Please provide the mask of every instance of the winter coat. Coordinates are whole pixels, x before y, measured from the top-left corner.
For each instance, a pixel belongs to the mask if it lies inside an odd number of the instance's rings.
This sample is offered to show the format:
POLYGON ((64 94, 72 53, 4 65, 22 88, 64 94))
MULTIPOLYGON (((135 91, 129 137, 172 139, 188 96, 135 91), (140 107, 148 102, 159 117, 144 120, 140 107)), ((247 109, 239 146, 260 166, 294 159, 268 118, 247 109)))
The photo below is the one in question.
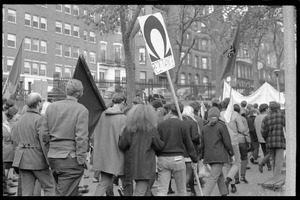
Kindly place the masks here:
POLYGON ((257 142, 258 140, 256 132, 255 123, 254 124, 256 116, 252 115, 251 115, 245 119, 247 119, 247 121, 249 129, 250 137, 252 142, 257 142))
POLYGON ((284 115, 280 112, 273 112, 273 111, 265 117, 262 122, 261 132, 263 137, 266 138, 266 144, 267 148, 271 149, 272 148, 281 148, 285 149, 286 147, 286 140, 284 134, 283 129, 285 126, 285 115, 284 115))
POLYGON ((13 155, 12 156, 13 148, 13 143, 11 135, 11 127, 9 123, 7 122, 6 117, 3 111, 2 114, 3 117, 2 122, 3 120, 2 129, 2 149, 3 153, 2 154, 3 162, 11 162, 13 155))
POLYGON ((243 116, 241 116, 241 121, 242 119, 243 124, 245 127, 245 131, 243 132, 239 132, 238 134, 238 138, 239 144, 242 143, 246 143, 245 136, 249 138, 250 138, 249 130, 247 121, 245 117, 243 116))
MULTIPOLYGON (((186 124, 188 128, 191 140, 193 144, 195 150, 197 154, 199 157, 198 146, 200 143, 200 134, 198 132, 198 126, 197 122, 192 119, 193 118, 187 117, 183 117, 183 120, 186 124)), ((189 156, 186 150, 185 149, 184 156, 185 158, 189 158, 189 156)))
MULTIPOLYGON (((232 145, 236 145, 239 144, 238 136, 238 132, 243 132, 247 131, 246 128, 243 123, 241 117, 241 115, 235 111, 233 111, 231 115, 231 117, 229 123, 225 123, 228 129, 229 134, 230 134, 232 145)), ((225 110, 220 112, 220 119, 225 122, 224 113, 225 115, 225 110)))
POLYGON ((44 139, 49 138, 49 145, 48 158, 65 158, 69 155, 77 160, 78 164, 81 165, 86 162, 86 159, 88 147, 88 121, 89 113, 86 107, 79 103, 78 103, 76 98, 71 96, 67 96, 66 100, 63 100, 52 103, 47 107, 43 121, 41 132, 44 139))
POLYGON ((261 130, 261 125, 264 118, 267 114, 260 114, 255 118, 254 123, 255 127, 258 141, 260 143, 266 143, 264 138, 262 137, 261 130))
POLYGON ((218 121, 215 125, 211 126, 210 126, 208 122, 203 128, 202 133, 202 137, 201 141, 203 142, 204 159, 203 163, 205 164, 222 163, 228 163, 229 161, 229 156, 233 156, 234 155, 232 147, 231 140, 228 130, 224 122, 218 121))
POLYGON ((11 132, 10 133, 3 136, 3 138, 5 142, 3 147, 5 147, 7 148, 3 148, 3 162, 8 162, 12 163, 14 159, 14 155, 16 147, 17 147, 16 141, 14 139, 13 130, 15 127, 17 123, 18 122, 14 119, 12 119, 8 121, 8 122, 11 128, 11 132))
POLYGON ((101 171, 112 174, 117 175, 124 175, 124 152, 119 149, 118 143, 119 137, 122 133, 125 127, 125 123, 126 117, 122 111, 115 106, 106 109, 102 114, 97 125, 96 126, 93 134, 94 140, 93 166, 94 171, 101 171))
POLYGON ((40 114, 35 110, 29 108, 26 113, 19 117, 18 122, 16 126, 13 130, 13 134, 18 145, 15 151, 13 166, 21 169, 30 170, 40 170, 49 168, 48 163, 47 165, 46 159, 41 147, 39 138, 40 130, 42 122, 42 118, 40 114))
POLYGON ((156 166, 155 151, 159 151, 164 147, 164 142, 160 138, 157 130, 154 126, 150 133, 143 130, 139 130, 136 132, 130 132, 125 128, 119 140, 118 144, 120 149, 125 153, 124 174, 126 180, 131 180, 154 179, 156 178, 155 169, 156 171, 156 166))

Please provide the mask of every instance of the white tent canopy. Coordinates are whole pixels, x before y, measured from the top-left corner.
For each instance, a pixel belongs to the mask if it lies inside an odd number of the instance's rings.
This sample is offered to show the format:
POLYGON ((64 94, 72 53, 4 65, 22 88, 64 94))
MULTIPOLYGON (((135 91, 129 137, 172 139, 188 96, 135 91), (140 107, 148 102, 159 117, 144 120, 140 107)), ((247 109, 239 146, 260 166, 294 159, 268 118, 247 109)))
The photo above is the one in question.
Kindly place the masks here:
MULTIPOLYGON (((279 92, 268 83, 266 81, 262 86, 249 96, 244 96, 239 93, 233 89, 232 90, 233 104, 240 104, 244 99, 247 103, 248 104, 252 104, 256 103, 259 105, 263 103, 265 103, 269 104, 270 101, 273 101, 280 102, 281 106, 281 108, 284 108, 285 98, 285 97, 284 93, 280 93, 280 98, 279 96, 279 92)), ((225 81, 224 80, 223 95, 223 100, 228 97, 230 97, 230 92, 231 86, 225 81)))

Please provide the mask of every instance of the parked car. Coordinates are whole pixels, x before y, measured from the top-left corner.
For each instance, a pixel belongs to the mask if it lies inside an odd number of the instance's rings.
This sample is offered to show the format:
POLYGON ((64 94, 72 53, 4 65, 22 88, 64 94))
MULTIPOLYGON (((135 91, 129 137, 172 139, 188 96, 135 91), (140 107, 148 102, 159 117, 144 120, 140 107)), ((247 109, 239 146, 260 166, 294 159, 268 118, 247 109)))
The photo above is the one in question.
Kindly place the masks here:
POLYGON ((165 88, 152 88, 154 89, 149 91, 151 92, 148 92, 148 88, 145 89, 146 97, 148 100, 148 96, 150 93, 150 96, 152 91, 152 96, 155 98, 160 99, 158 98, 159 96, 164 98, 161 99, 164 99, 166 101, 171 101, 172 99, 172 93, 170 92, 165 88))
POLYGON ((192 98, 192 92, 190 87, 183 87, 185 88, 181 88, 177 90, 177 96, 179 100, 191 100, 192 98))

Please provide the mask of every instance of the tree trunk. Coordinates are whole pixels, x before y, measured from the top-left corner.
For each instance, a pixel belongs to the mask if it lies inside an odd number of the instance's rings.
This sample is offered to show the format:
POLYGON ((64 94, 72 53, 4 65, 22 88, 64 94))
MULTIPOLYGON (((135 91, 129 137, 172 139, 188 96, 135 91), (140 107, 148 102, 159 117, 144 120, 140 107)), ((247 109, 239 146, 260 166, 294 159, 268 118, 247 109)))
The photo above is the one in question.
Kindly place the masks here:
POLYGON ((127 104, 130 104, 131 106, 132 100, 135 96, 135 90, 136 92, 135 83, 135 68, 134 63, 132 59, 132 55, 130 43, 130 39, 128 38, 123 38, 124 51, 125 55, 125 60, 126 76, 127 100, 127 104))

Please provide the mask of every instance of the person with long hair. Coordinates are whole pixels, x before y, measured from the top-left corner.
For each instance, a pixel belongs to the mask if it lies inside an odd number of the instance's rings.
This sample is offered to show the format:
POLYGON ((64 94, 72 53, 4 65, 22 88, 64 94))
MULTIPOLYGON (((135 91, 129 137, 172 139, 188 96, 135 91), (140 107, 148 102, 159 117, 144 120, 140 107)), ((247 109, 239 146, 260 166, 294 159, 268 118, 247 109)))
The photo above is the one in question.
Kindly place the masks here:
MULTIPOLYGON (((184 106, 183 113, 182 111, 183 120, 186 124, 188 128, 191 140, 193 144, 194 148, 196 152, 197 153, 198 145, 200 144, 200 139, 199 141, 200 135, 198 127, 198 124, 194 117, 194 109, 190 106, 184 106)), ((192 163, 191 159, 185 150, 184 155, 186 167, 186 184, 189 184, 191 191, 191 196, 196 196, 196 194, 194 186, 194 176, 192 167, 191 163, 192 163)), ((199 158, 199 155, 197 154, 197 155, 199 158)))
POLYGON ((132 181, 130 180, 135 180, 136 184, 134 196, 145 196, 150 180, 156 178, 155 170, 156 166, 155 157, 155 151, 159 151, 164 147, 164 142, 160 138, 157 129, 157 121, 155 112, 154 108, 150 105, 137 104, 130 109, 127 115, 126 124, 125 128, 122 134, 119 139, 119 148, 125 152, 125 157, 124 170, 125 180, 132 181))

